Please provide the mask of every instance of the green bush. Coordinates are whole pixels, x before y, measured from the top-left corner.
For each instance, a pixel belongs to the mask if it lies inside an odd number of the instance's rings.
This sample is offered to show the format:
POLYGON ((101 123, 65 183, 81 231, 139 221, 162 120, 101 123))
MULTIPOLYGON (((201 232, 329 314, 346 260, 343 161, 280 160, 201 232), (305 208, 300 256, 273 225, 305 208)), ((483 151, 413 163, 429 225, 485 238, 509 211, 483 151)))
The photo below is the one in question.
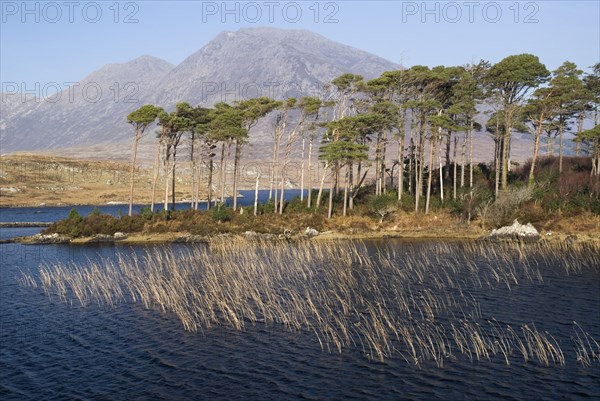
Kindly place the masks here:
POLYGON ((290 213, 298 213, 306 211, 306 208, 303 202, 301 201, 299 196, 296 196, 284 205, 284 211, 290 213))
POLYGON ((275 209, 274 202, 273 200, 269 200, 267 203, 261 204, 258 205, 258 214, 261 214, 274 213, 275 209))
POLYGON ((472 188, 463 188, 456 198, 458 199, 451 199, 447 202, 446 207, 450 208, 453 215, 459 217, 463 221, 469 223, 478 216, 478 209, 484 205, 489 200, 493 199, 493 194, 484 185, 477 185, 472 188))
POLYGON ((81 215, 79 214, 75 208, 71 209, 67 218, 68 221, 75 222, 82 221, 83 219, 81 215))
POLYGON ((149 206, 143 206, 140 210, 140 216, 145 219, 147 220, 151 220, 153 216, 153 213, 149 206))
POLYGON ((415 196, 409 193, 403 193, 400 202, 400 206, 403 211, 408 212, 413 211, 415 206, 415 196))
MULTIPOLYGON (((445 206, 447 206, 447 204, 445 204, 449 201, 445 200, 443 203, 439 196, 435 196, 431 195, 430 198, 430 210, 432 211, 436 211, 441 209, 445 206)), ((426 201, 426 197, 422 198, 426 201)))
POLYGON ((165 233, 169 231, 169 226, 163 222, 152 225, 149 229, 149 232, 152 233, 165 233))
POLYGON ((590 210, 593 214, 598 215, 600 215, 600 198, 595 198, 597 199, 592 200, 590 204, 590 210))
POLYGON ((220 222, 225 222, 230 220, 232 215, 232 210, 228 208, 223 204, 218 204, 213 210, 212 208, 212 212, 211 216, 213 221, 220 222))
POLYGON ((446 202, 446 207, 450 209, 452 215, 463 218, 462 217, 465 211, 465 205, 461 198, 460 197, 456 199, 451 199, 446 202))
POLYGON ((379 223, 383 222, 384 218, 398 210, 398 204, 397 197, 396 193, 392 192, 391 193, 383 194, 378 196, 374 196, 370 199, 369 204, 369 210, 379 219, 379 223))
POLYGON ((143 218, 139 216, 131 216, 125 215, 118 219, 113 219, 113 223, 108 234, 112 234, 117 231, 130 233, 133 232, 139 232, 143 231, 145 226, 145 222, 143 218))

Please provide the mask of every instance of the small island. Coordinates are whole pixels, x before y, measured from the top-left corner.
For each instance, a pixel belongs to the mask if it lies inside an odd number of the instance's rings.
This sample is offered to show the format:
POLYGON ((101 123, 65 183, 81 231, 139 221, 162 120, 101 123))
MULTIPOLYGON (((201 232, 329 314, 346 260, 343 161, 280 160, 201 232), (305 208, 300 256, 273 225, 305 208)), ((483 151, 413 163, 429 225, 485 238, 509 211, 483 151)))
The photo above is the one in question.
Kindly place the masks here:
POLYGON ((332 80, 328 91, 320 96, 276 100, 262 97, 204 107, 181 102, 171 111, 147 104, 128 114, 127 121, 133 128, 133 151, 131 164, 45 158, 26 156, 39 170, 27 171, 15 158, 3 157, 4 181, 12 181, 2 188, 4 205, 25 198, 47 204, 58 197, 44 197, 44 189, 17 186, 27 176, 46 172, 46 192, 68 194, 67 205, 81 198, 89 204, 129 202, 128 216, 103 216, 98 210, 84 218, 76 213, 44 230, 44 234, 57 234, 73 239, 121 233, 138 241, 174 240, 187 236, 194 238, 216 235, 253 233, 288 236, 310 230, 330 232, 333 236, 476 238, 516 220, 533 225, 544 237, 569 235, 597 238, 600 231, 600 125, 584 130, 586 117, 595 109, 600 79, 600 63, 587 75, 568 61, 550 73, 535 55, 512 55, 493 65, 486 62, 459 67, 416 67, 383 73, 378 79, 366 80, 361 75, 346 73, 332 80), (523 164, 511 160, 511 138, 519 132, 533 137, 531 156, 523 164), (473 144, 484 133, 495 141, 486 162, 475 162, 473 144), (155 144, 153 167, 138 165, 138 146, 144 138, 155 144), (270 126, 272 142, 258 153, 249 144, 258 127, 270 126), (240 189, 255 189, 253 206, 237 204, 240 189), (480 107, 494 105, 482 132, 480 107), (133 204, 143 198, 148 204, 134 217, 133 204), (573 147, 567 150, 565 132, 576 129, 569 142, 573 147), (259 190, 268 190, 268 201, 259 203, 259 190), (300 191, 299 197, 285 196, 290 187, 300 191), (188 202, 187 210, 178 207, 178 202, 188 202), (74 181, 79 171, 81 185, 74 181), (112 170, 112 178, 101 176, 112 170))

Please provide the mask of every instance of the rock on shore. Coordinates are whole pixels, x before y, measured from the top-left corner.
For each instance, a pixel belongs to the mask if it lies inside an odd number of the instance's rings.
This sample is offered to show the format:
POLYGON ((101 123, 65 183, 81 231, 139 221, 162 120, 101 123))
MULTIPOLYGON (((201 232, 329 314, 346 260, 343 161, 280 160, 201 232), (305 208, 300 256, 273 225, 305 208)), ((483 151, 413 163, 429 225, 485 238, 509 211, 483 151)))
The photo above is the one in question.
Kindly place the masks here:
POLYGON ((38 244, 56 244, 67 243, 72 242, 70 238, 56 233, 50 234, 42 234, 40 233, 27 238, 26 239, 25 243, 38 244))
POLYGON ((540 235, 536 228, 530 223, 524 225, 519 223, 516 219, 511 226, 505 226, 498 229, 493 229, 488 238, 495 239, 517 239, 522 240, 535 241, 540 239, 540 235))

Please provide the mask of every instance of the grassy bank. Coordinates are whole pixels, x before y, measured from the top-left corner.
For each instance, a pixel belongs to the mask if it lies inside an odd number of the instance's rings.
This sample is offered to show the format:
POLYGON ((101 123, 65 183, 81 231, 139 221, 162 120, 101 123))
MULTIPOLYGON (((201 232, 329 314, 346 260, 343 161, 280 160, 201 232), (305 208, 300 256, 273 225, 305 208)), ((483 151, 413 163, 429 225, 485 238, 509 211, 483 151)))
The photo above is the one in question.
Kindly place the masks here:
MULTIPOLYGON (((67 219, 56 223, 44 230, 45 235, 54 233, 82 242, 99 235, 110 236, 118 232, 127 234, 121 241, 138 242, 172 242, 188 236, 207 237, 223 234, 241 235, 249 231, 278 236, 286 233, 290 236, 301 234, 309 227, 325 234, 318 236, 328 238, 377 238, 386 237, 431 238, 477 238, 486 235, 492 229, 511 224, 516 218, 523 224, 531 222, 544 238, 564 238, 569 235, 587 239, 600 239, 600 181, 589 174, 590 162, 587 158, 568 157, 564 159, 563 173, 558 173, 558 158, 547 157, 539 161, 534 185, 528 185, 529 164, 525 164, 510 174, 510 187, 494 196, 494 172, 484 165, 475 167, 474 187, 470 188, 446 188, 444 198, 434 184, 427 214, 424 196, 420 199, 418 212, 415 212, 415 197, 406 191, 399 202, 394 191, 374 197, 374 183, 368 182, 357 189, 352 208, 348 207, 344 216, 343 191, 333 197, 332 217, 328 218, 328 194, 326 189, 319 209, 314 207, 315 193, 312 208, 297 198, 287 201, 282 214, 275 212, 273 203, 260 205, 257 216, 249 207, 237 211, 221 206, 210 211, 187 210, 152 213, 146 208, 139 215, 114 217, 95 211, 88 216, 80 216, 74 210, 67 219)), ((39 155, 33 156, 2 157, 2 192, 0 206, 24 202, 37 204, 59 199, 71 204, 106 204, 108 199, 128 199, 127 166, 108 162, 84 162, 39 155), (102 175, 108 173, 123 178, 112 180, 102 175), (38 181, 42 178, 48 181, 43 186, 38 181)), ((135 199, 150 199, 148 173, 140 172, 138 179, 147 184, 136 186, 135 199)))
MULTIPOLYGON (((327 218, 326 211, 303 208, 288 210, 281 215, 268 210, 268 205, 262 208, 261 214, 254 216, 248 209, 242 212, 223 207, 209 211, 186 210, 155 213, 144 210, 140 215, 116 217, 100 213, 97 209, 84 218, 73 210, 67 219, 55 223, 44 230, 43 234, 57 234, 71 238, 72 242, 79 243, 102 240, 104 236, 112 236, 116 233, 123 233, 127 235, 117 240, 124 243, 154 243, 184 241, 194 241, 223 234, 242 235, 248 232, 267 235, 295 237, 303 235, 308 227, 317 230, 320 234, 315 238, 331 239, 354 238, 382 238, 391 237, 414 238, 474 239, 486 236, 490 231, 481 220, 467 222, 459 215, 446 208, 440 208, 427 215, 418 214, 400 209, 389 215, 382 221, 367 207, 357 207, 351 215, 327 218)), ((600 240, 600 216, 583 212, 575 215, 560 213, 548 214, 544 220, 538 219, 534 224, 544 239, 564 240, 568 236, 576 236, 583 241, 600 240)))

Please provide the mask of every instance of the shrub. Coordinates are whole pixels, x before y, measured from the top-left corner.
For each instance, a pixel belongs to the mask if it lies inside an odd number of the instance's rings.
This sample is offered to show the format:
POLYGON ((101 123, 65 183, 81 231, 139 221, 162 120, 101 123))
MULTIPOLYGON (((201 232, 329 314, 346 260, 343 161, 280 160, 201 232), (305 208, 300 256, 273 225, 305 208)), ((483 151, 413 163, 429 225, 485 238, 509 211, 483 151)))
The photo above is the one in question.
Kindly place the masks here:
POLYGON ((153 215, 153 213, 150 208, 149 206, 143 206, 140 210, 140 216, 145 219, 147 220, 151 220, 153 215))
POLYGON ((228 208, 223 204, 219 204, 213 209, 212 210, 212 214, 211 216, 213 221, 220 222, 225 222, 231 220, 232 210, 228 208))
POLYGON ((414 210, 415 199, 414 195, 413 195, 409 193, 403 193, 401 198, 400 205, 400 206, 403 211, 409 212, 414 210))
POLYGON ((524 186, 520 187, 513 187, 501 192, 495 201, 489 200, 485 202, 476 209, 480 217, 483 228, 490 227, 497 228, 512 223, 518 216, 518 209, 520 205, 532 199, 534 191, 533 187, 524 186))
POLYGON ((462 221, 469 223, 478 216, 478 209, 486 202, 493 198, 491 193, 485 186, 477 185, 471 189, 465 188, 462 193, 459 194, 457 199, 450 201, 449 206, 451 209, 453 215, 460 217, 462 221))
POLYGON ((595 198, 597 199, 592 200, 590 204, 590 210, 593 214, 598 215, 600 216, 600 198, 595 198))
POLYGON ((258 214, 274 213, 275 209, 273 200, 269 200, 267 203, 258 205, 258 214))
POLYGON ((111 229, 113 233, 117 231, 126 232, 139 232, 143 231, 144 227, 144 219, 139 216, 130 216, 126 215, 114 220, 114 224, 111 229))
POLYGON ((297 196, 293 198, 284 206, 284 211, 291 213, 295 213, 304 212, 306 209, 303 202, 301 201, 299 196, 297 196))
POLYGON ((379 223, 382 223, 385 217, 397 211, 398 207, 397 195, 394 192, 390 193, 372 197, 369 202, 369 210, 375 215, 379 218, 379 223))
POLYGON ((75 222, 80 221, 83 219, 80 214, 79 214, 75 208, 71 209, 67 218, 68 221, 75 222))
POLYGON ((165 233, 169 231, 169 228, 167 224, 163 223, 158 223, 149 227, 149 232, 154 233, 165 233))

